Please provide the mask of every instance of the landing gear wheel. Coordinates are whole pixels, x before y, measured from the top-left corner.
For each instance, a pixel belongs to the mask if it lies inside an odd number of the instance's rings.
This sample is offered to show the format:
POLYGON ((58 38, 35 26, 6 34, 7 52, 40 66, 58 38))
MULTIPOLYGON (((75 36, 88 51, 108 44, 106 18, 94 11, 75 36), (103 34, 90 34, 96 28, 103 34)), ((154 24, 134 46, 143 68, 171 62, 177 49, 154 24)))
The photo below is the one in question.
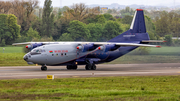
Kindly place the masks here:
POLYGON ((47 69, 47 67, 46 66, 42 66, 41 69, 42 71, 46 71, 47 69))
POLYGON ((70 64, 69 66, 68 64, 66 68, 68 69, 66 70, 68 70, 72 69, 71 68, 70 64))
POLYGON ((96 65, 94 64, 90 65, 92 64, 87 64, 85 67, 86 70, 96 70, 96 65))
POLYGON ((91 70, 96 70, 96 65, 94 63, 91 68, 91 70))
POLYGON ((74 65, 72 69, 75 70, 77 69, 77 65, 74 65))
POLYGON ((67 69, 69 70, 73 69, 71 70, 76 70, 77 69, 77 65, 67 65, 67 69))
POLYGON ((91 70, 91 67, 93 67, 89 64, 88 63, 85 67, 86 70, 91 70))

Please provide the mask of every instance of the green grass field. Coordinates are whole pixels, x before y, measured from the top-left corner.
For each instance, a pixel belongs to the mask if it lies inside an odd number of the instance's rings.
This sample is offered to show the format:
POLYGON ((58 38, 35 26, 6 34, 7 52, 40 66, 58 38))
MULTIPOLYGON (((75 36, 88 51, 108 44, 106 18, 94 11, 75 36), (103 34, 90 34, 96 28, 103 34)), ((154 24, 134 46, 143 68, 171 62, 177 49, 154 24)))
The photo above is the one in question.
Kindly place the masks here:
POLYGON ((180 47, 162 47, 160 48, 150 48, 150 54, 148 55, 173 55, 180 56, 180 47))
MULTIPOLYGON (((180 47, 163 47, 161 48, 150 48, 150 52, 149 55, 133 55, 131 54, 132 52, 117 59, 109 63, 112 64, 128 64, 149 63, 180 63, 180 47)), ((25 53, 23 53, 23 47, 0 47, 0 66, 23 66, 28 65, 23 59, 23 57, 25 53), (3 48, 5 48, 4 54, 3 52, 3 48)))
POLYGON ((108 63, 109 64, 134 64, 149 63, 180 63, 180 56, 168 55, 125 55, 113 61, 108 63))
POLYGON ((12 47, 0 47, 0 53, 3 53, 3 48, 5 49, 4 52, 5 53, 23 53, 23 47, 11 46, 12 47))
POLYGON ((180 76, 123 76, 119 77, 107 77, 85 78, 63 78, 59 79, 55 78, 54 80, 39 79, 19 80, 1 80, 0 83, 0 100, 44 100, 48 101, 51 100, 74 101, 108 101, 115 100, 115 101, 119 100, 124 101, 179 101, 180 99, 180 76))
POLYGON ((0 53, 0 66, 27 66, 28 65, 26 61, 24 61, 23 57, 25 53, 0 53))

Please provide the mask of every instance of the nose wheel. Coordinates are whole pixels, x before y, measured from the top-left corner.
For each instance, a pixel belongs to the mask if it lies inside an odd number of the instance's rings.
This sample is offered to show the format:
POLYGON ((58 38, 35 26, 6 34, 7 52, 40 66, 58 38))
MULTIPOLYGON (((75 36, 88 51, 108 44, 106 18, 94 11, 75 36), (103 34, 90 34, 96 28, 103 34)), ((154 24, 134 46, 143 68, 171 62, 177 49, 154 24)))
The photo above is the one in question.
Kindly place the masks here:
POLYGON ((47 67, 46 66, 42 66, 41 69, 42 71, 46 71, 47 69, 47 67))

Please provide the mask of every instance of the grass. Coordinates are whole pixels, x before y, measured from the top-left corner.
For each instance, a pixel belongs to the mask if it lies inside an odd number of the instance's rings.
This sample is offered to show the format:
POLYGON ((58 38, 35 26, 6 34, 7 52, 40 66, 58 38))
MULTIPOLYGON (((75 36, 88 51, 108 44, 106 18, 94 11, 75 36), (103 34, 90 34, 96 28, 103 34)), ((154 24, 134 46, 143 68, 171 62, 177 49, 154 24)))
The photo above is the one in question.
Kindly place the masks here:
POLYGON ((125 55, 113 61, 108 63, 109 64, 133 64, 148 63, 180 63, 180 56, 166 55, 125 55))
MULTIPOLYGON (((180 47, 163 47, 161 48, 150 48, 150 52, 149 55, 132 55, 131 53, 123 56, 109 63, 112 64, 130 64, 147 63, 180 63, 180 47)), ((23 59, 23 57, 25 53, 21 52, 23 51, 23 47, 0 47, 0 66, 28 66, 28 65, 23 59), (3 52, 3 48, 5 48, 4 54, 3 52)))
POLYGON ((50 80, 42 79, 17 80, 1 80, 0 83, 0 100, 52 100, 79 101, 81 100, 88 101, 101 100, 99 101, 120 100, 137 101, 141 100, 146 101, 176 101, 180 100, 180 84, 179 86, 180 80, 180 76, 123 76, 119 77, 108 77, 86 78, 66 78, 50 80))
POLYGON ((25 53, 0 53, 0 66, 24 66, 28 65, 27 62, 24 61, 23 57, 25 53))
POLYGON ((161 48, 150 48, 150 54, 148 55, 175 55, 178 56, 176 55, 180 56, 180 47, 163 47, 161 48))
POLYGON ((12 46, 10 47, 9 45, 8 47, 0 47, 0 53, 18 53, 23 53, 23 47, 12 46), (5 49, 4 52, 3 52, 3 48, 5 49))

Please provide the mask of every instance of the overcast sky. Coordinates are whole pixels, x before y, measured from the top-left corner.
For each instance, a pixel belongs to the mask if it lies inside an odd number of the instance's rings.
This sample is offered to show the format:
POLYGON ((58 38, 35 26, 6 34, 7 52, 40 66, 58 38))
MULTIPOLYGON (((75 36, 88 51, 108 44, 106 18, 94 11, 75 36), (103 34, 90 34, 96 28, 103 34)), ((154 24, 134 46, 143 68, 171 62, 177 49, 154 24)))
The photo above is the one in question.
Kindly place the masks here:
MULTIPOLYGON (((157 6, 155 5, 173 6, 174 4, 176 5, 180 3, 180 1, 178 0, 52 0, 52 5, 57 7, 62 6, 69 6, 73 4, 74 3, 85 3, 86 5, 97 4, 105 5, 109 5, 113 3, 117 3, 121 5, 129 5, 133 4, 144 5, 150 5, 157 6)), ((40 2, 40 6, 43 6, 43 4, 45 0, 39 0, 40 2)))
MULTIPOLYGON (((56 7, 65 6, 70 6, 74 3, 85 3, 87 5, 96 4, 105 5, 109 5, 113 3, 117 3, 121 5, 129 5, 133 4, 144 5, 150 5, 154 6, 159 5, 163 6, 161 5, 168 6, 179 5, 180 3, 180 1, 178 0, 52 0, 52 6, 56 7)), ((43 8, 44 2, 46 0, 39 0, 41 8, 42 6, 43 8)), ((8 0, 4 0, 2 1, 6 1, 8 0)))

